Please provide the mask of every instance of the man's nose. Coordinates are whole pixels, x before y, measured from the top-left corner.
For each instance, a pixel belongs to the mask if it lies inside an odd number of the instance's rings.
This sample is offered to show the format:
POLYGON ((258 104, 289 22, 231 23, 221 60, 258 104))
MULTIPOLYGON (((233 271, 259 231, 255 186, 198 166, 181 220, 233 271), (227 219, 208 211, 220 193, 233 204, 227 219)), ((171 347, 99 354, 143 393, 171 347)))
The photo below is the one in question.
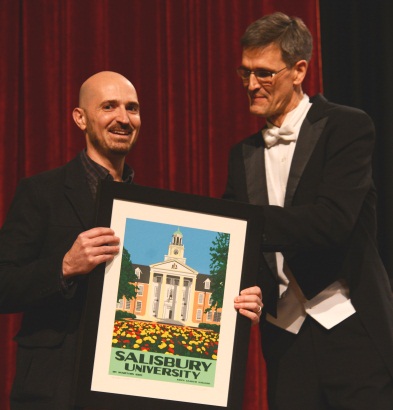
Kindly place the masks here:
POLYGON ((249 77, 248 86, 247 85, 248 90, 254 90, 261 87, 259 82, 258 81, 254 73, 252 72, 251 72, 249 77))
POLYGON ((127 111, 125 107, 118 107, 116 120, 121 123, 126 124, 130 123, 130 119, 127 111))

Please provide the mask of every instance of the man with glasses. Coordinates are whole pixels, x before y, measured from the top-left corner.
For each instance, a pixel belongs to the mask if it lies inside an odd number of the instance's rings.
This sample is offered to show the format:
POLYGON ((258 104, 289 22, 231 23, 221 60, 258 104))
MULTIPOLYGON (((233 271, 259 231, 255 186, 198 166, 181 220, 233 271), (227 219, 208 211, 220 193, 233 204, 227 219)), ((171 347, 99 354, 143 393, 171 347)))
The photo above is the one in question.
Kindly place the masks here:
MULTIPOLYGON (((321 95, 310 98, 301 90, 312 52, 312 36, 300 18, 291 18, 281 13, 275 13, 257 20, 248 27, 241 40, 243 51, 241 65, 237 70, 247 93, 251 113, 267 119, 266 126, 231 149, 225 198, 260 205, 265 221, 262 237, 262 259, 258 285, 262 288, 264 308, 260 326, 263 351, 268 371, 269 410, 318 410, 322 409, 385 410, 393 408, 393 303, 389 281, 377 250, 375 217, 376 195, 372 179, 371 161, 375 135, 373 123, 365 113, 357 109, 330 103, 321 95)), ((241 294, 235 301, 235 308, 251 308, 241 294)))

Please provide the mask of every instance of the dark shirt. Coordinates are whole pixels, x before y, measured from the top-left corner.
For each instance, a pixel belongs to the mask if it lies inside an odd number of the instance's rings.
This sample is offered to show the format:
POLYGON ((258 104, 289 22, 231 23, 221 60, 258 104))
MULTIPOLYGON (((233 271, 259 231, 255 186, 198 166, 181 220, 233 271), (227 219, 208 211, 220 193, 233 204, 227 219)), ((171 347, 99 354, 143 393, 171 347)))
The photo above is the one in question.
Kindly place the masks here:
MULTIPOLYGON (((91 192, 94 199, 96 199, 98 185, 100 180, 114 180, 112 176, 108 170, 104 167, 92 160, 87 154, 86 149, 80 153, 80 159, 84 168, 86 172, 86 176, 89 187, 91 192)), ((134 176, 134 170, 125 164, 123 169, 122 182, 127 183, 132 183, 134 176)))

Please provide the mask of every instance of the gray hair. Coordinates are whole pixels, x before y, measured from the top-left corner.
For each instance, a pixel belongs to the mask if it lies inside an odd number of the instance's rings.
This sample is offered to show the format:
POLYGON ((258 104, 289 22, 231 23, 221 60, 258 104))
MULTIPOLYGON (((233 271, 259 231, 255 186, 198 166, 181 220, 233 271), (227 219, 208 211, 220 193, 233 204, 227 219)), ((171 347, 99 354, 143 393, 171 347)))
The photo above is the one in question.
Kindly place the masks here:
POLYGON ((249 25, 241 39, 241 44, 244 49, 254 49, 263 48, 273 43, 277 45, 281 50, 283 61, 290 67, 294 66, 298 61, 303 60, 310 61, 312 53, 313 42, 312 35, 302 20, 297 17, 290 17, 281 12, 277 12, 261 18, 249 25))

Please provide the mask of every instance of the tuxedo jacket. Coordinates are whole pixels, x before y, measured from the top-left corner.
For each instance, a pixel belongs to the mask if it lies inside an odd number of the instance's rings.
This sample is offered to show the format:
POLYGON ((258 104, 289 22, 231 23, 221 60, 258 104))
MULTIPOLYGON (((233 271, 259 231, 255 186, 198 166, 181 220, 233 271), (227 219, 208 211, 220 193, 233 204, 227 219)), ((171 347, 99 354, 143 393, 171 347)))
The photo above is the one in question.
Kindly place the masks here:
POLYGON ((86 278, 81 276, 67 292, 61 285, 62 260, 65 254, 71 247, 79 233, 93 227, 94 219, 94 203, 85 176, 85 172, 78 156, 65 166, 22 180, 18 186, 14 199, 0 233, 0 313, 23 312, 21 328, 15 339, 18 345, 16 375, 13 388, 11 409, 36 410, 69 409, 71 385, 74 367, 76 344, 86 288, 86 278))
POLYGON ((286 190, 284 207, 268 205, 268 194, 266 180, 264 154, 265 147, 261 132, 253 135, 234 146, 230 153, 227 184, 224 198, 260 205, 263 219, 261 271, 257 280, 263 291, 264 311, 275 315, 278 296, 278 281, 274 252, 282 252, 287 263, 307 299, 311 299, 336 280, 344 278, 350 289, 350 299, 393 376, 393 302, 391 286, 377 249, 376 234, 376 194, 372 179, 372 155, 375 133, 372 121, 362 110, 330 103, 321 94, 311 98, 312 105, 301 127, 291 165, 286 190))

